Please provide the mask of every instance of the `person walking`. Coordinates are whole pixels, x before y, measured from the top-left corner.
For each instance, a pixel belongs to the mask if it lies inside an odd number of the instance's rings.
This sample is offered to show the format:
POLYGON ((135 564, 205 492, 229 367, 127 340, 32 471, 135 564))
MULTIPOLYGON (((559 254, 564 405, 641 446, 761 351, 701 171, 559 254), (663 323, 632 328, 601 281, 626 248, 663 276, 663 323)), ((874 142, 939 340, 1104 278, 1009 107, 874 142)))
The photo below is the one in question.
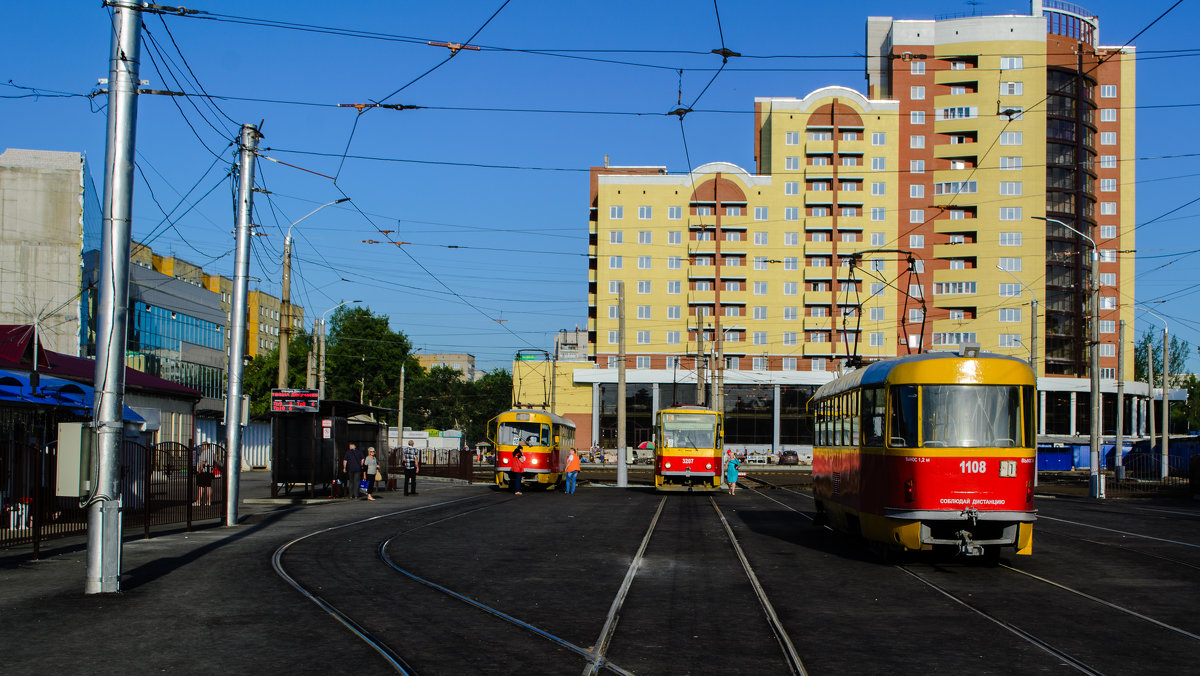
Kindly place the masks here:
POLYGON ((580 469, 580 458, 576 451, 572 449, 567 459, 565 469, 566 480, 565 491, 566 494, 572 494, 576 491, 577 479, 580 469))
POLYGON ((347 451, 343 459, 343 472, 346 477, 345 489, 343 497, 356 499, 359 491, 359 484, 362 478, 362 467, 364 459, 362 452, 357 449, 356 444, 350 443, 347 451))
POLYGON ((211 505, 212 499, 212 487, 214 476, 213 471, 215 459, 215 454, 211 443, 202 443, 197 452, 195 464, 197 495, 193 506, 211 505))
POLYGON ((525 467, 525 461, 523 452, 519 446, 513 451, 510 475, 510 483, 512 484, 514 495, 522 495, 522 480, 525 467))
POLYGON ((727 452, 726 475, 726 481, 729 486, 729 494, 734 495, 736 490, 736 486, 739 475, 738 468, 742 462, 733 453, 732 449, 727 452))
POLYGON ((416 448, 413 440, 410 439, 407 446, 403 450, 404 492, 405 496, 417 494, 416 483, 417 475, 419 472, 419 452, 416 448))
POLYGON ((374 487, 375 478, 379 465, 376 455, 376 449, 373 447, 368 447, 367 455, 363 462, 364 476, 363 480, 368 489, 365 492, 367 500, 372 501, 377 499, 371 494, 374 487))

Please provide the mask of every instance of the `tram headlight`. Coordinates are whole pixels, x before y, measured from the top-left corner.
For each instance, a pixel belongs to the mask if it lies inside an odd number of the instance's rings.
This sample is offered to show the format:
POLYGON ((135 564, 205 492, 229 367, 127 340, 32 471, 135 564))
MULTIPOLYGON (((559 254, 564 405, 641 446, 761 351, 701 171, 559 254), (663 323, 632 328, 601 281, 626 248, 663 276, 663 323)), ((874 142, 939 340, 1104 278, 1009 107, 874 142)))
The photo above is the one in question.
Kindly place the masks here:
POLYGON ((669 461, 664 463, 664 468, 666 469, 670 469, 672 466, 670 462, 669 461))
POLYGON ((711 470, 713 467, 712 463, 710 462, 708 463, 706 463, 705 467, 707 470, 711 470))
POLYGON ((509 464, 509 458, 503 458, 501 463, 506 465, 509 464))
POLYGON ((530 462, 531 462, 531 465, 536 466, 538 463, 538 459, 536 458, 532 458, 530 462))

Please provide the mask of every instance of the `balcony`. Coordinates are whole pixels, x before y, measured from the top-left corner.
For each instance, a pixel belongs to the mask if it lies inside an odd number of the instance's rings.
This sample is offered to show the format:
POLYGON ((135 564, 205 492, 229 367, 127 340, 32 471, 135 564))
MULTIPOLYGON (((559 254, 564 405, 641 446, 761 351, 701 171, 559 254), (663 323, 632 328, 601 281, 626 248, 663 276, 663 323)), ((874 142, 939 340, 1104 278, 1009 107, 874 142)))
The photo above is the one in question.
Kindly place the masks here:
POLYGON ((832 281, 834 267, 804 267, 804 277, 805 281, 832 281))
MULTIPOLYGON (((963 258, 973 258, 978 259, 981 253, 979 244, 975 243, 963 243, 959 244, 939 244, 933 246, 933 256, 938 259, 963 258)), ((995 255, 993 250, 990 255, 995 255)))
POLYGON ((827 316, 821 317, 804 316, 802 326, 805 331, 828 331, 833 329, 833 322, 832 317, 827 316))
POLYGON ((804 252, 806 256, 817 255, 832 255, 834 242, 828 241, 817 242, 811 241, 806 241, 804 247, 804 252))

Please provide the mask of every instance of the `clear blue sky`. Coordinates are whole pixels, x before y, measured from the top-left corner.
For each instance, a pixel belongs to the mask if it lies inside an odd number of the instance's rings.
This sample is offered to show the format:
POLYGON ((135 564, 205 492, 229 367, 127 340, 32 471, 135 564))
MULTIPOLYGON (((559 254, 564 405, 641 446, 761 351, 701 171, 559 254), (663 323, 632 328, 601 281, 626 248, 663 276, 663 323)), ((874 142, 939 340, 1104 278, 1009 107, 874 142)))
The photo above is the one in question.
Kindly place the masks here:
MULTIPOLYGON (((141 76, 149 88, 208 92, 219 110, 196 98, 140 96, 137 141, 139 175, 134 200, 134 238, 220 274, 233 275, 231 143, 241 123, 262 124, 264 154, 307 170, 259 160, 260 187, 272 193, 258 196, 251 286, 279 295, 283 230, 314 207, 347 194, 356 206, 329 207, 296 226, 293 298, 312 318, 344 300, 361 299, 426 352, 471 352, 483 368, 509 367, 518 348, 550 349, 557 330, 587 326, 587 167, 603 163, 665 166, 674 173, 711 161, 730 161, 753 171, 752 109, 754 96, 803 96, 817 87, 837 84, 863 90, 864 21, 871 15, 920 19, 973 10, 968 2, 717 2, 680 2, 542 2, 493 0, 450 3, 372 1, 351 3, 200 0, 185 6, 211 14, 192 17, 146 15, 141 76), (698 97, 721 62, 710 51, 723 45, 747 56, 730 62, 686 118, 686 150, 677 118, 662 114, 698 97), (471 43, 502 50, 465 51, 416 81, 450 54, 426 40, 463 42, 487 23, 471 43), (355 111, 335 104, 372 101, 428 107, 424 109, 355 111), (409 244, 370 244, 388 238, 409 244)), ((1138 38, 1137 297, 1168 319, 1173 333, 1200 346, 1200 237, 1196 236, 1200 199, 1200 141, 1193 132, 1200 106, 1192 75, 1200 64, 1195 31, 1200 19, 1196 3, 1185 1, 1138 38)), ((104 97, 29 97, 25 86, 46 93, 87 94, 107 74, 110 22, 99 2, 35 3, 5 3, 6 53, 0 88, 0 146, 86 152, 97 187, 102 188, 105 133, 104 97)), ((1079 2, 1101 18, 1101 44, 1121 46, 1172 6, 1173 0, 1079 2)), ((1028 2, 977 4, 978 13, 1028 12, 1028 2)), ((1139 313, 1138 333, 1157 322, 1139 313)))

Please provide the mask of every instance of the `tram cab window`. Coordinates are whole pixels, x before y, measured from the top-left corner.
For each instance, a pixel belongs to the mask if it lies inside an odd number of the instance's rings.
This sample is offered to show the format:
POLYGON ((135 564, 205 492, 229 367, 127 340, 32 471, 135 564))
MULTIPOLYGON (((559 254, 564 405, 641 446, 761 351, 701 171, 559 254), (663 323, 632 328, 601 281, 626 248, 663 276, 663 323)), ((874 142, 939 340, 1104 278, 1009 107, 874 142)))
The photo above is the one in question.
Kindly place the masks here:
POLYGON ((917 447, 918 406, 917 387, 910 385, 894 386, 890 389, 890 400, 891 408, 889 445, 893 447, 917 447))
POLYGON ((500 426, 499 439, 500 443, 515 445, 522 444, 529 446, 541 445, 546 446, 550 445, 550 429, 549 425, 530 422, 505 422, 500 426))
POLYGON ((1013 447, 1022 445, 1023 422, 1020 405, 1020 386, 965 385, 940 386, 923 386, 921 394, 923 446, 960 448, 981 447, 1013 447))

